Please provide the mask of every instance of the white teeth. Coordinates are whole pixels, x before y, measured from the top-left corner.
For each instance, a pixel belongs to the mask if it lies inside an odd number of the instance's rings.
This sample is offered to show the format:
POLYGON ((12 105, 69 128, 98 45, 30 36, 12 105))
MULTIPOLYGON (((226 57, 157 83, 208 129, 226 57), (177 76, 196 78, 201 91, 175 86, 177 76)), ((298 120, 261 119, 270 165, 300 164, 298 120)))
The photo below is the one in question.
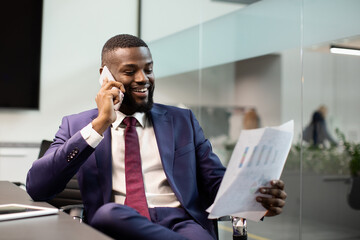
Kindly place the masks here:
POLYGON ((139 89, 133 90, 136 92, 142 92, 143 93, 147 91, 147 88, 142 88, 144 89, 139 89))

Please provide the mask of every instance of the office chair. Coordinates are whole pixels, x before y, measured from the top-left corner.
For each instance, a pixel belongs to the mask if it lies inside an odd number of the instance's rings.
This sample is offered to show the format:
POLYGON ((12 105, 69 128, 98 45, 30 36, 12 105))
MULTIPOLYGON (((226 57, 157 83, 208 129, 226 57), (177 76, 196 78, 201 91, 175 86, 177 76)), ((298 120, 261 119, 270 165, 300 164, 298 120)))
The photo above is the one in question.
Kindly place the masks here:
MULTIPOLYGON (((48 203, 59 209, 64 212, 68 213, 70 215, 81 222, 84 220, 83 211, 82 199, 77 179, 75 174, 68 183, 63 191, 56 195, 55 197, 48 201, 48 203)), ((38 158, 42 157, 50 146, 52 141, 47 140, 43 140, 41 143, 38 158)))

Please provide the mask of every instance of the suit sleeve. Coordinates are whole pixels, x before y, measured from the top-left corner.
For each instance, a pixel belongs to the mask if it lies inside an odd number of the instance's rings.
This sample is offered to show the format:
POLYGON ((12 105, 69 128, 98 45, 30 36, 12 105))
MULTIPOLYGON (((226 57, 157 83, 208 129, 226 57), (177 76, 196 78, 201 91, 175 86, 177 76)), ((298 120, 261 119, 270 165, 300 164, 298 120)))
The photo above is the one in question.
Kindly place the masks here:
POLYGON ((205 195, 209 205, 214 201, 221 182, 225 173, 225 169, 217 155, 212 151, 212 147, 209 141, 204 137, 203 131, 195 117, 191 111, 191 120, 193 125, 194 133, 194 140, 196 149, 197 169, 198 182, 200 191, 205 195))
POLYGON ((70 126, 68 117, 64 117, 61 125, 55 136, 54 141, 43 157, 42 157, 34 162, 27 175, 26 186, 27 191, 34 200, 42 201, 51 199, 55 195, 63 190, 68 182, 73 177, 80 167, 92 153, 94 149, 88 145, 78 130, 74 135, 70 135, 70 126))

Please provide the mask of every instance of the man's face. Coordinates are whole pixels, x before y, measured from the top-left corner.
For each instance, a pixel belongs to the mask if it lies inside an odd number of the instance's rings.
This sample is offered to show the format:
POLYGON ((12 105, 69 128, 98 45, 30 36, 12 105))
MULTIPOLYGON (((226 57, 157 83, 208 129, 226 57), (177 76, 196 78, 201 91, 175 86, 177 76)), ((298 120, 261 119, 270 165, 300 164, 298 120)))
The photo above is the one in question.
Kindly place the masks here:
POLYGON ((153 63, 150 51, 145 47, 136 47, 132 48, 119 48, 112 52, 108 53, 109 64, 106 65, 109 68, 115 79, 123 84, 126 90, 123 101, 119 110, 125 114, 130 115, 136 112, 146 112, 150 110, 153 104, 153 98, 154 84, 155 80, 153 70, 153 63))

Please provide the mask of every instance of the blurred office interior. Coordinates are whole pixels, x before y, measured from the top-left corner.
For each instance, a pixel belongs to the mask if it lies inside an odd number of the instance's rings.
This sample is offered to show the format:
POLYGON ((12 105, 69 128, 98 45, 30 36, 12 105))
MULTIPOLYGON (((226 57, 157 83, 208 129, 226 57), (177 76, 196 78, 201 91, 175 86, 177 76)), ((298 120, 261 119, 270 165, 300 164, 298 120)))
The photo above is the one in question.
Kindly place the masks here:
MULTIPOLYGON (((360 213, 359 205, 351 204, 351 197, 358 197, 360 189, 353 189, 354 183, 360 179, 360 158, 348 151, 345 146, 354 147, 360 143, 360 56, 337 54, 330 52, 331 45, 345 48, 360 49, 360 0, 218 0, 107 0, 99 1, 89 0, 65 1, 43 0, 43 10, 39 109, 18 109, 0 108, 0 180, 25 182, 26 174, 39 151, 39 145, 42 139, 52 139, 59 126, 62 116, 96 107, 94 99, 99 87, 98 83, 101 48, 107 39, 119 33, 127 33, 139 36, 148 43, 153 55, 156 82, 155 101, 161 103, 192 109, 213 145, 214 150, 226 166, 238 136, 244 127, 244 115, 251 110, 256 110, 259 127, 276 126, 293 119, 295 123, 293 144, 282 175, 286 184, 287 204, 280 216, 257 223, 249 222, 249 239, 306 239, 321 240, 360 239, 359 219, 360 213), (327 114, 323 116, 328 134, 336 141, 335 145, 327 141, 317 145, 303 141, 302 134, 311 121, 313 113, 321 106, 326 106, 327 114)), ((228 223, 220 223, 220 239, 232 239, 228 223)))

